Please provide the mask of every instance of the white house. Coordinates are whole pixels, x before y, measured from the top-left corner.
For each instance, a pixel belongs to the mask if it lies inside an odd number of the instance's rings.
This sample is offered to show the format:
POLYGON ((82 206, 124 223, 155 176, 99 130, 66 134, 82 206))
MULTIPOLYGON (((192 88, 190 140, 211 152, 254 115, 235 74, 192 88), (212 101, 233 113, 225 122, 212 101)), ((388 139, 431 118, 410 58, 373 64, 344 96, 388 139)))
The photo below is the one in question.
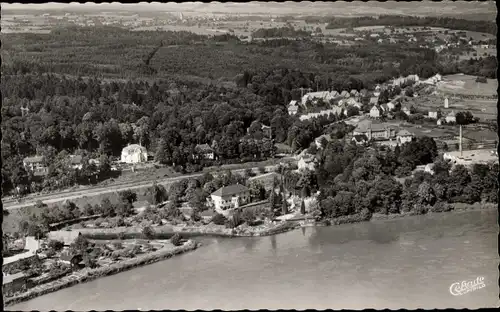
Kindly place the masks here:
POLYGON ((438 112, 436 111, 429 111, 428 114, 428 118, 437 119, 438 119, 438 112))
POLYGON ((314 157, 301 157, 301 158, 298 162, 298 170, 301 171, 307 170, 314 171, 315 169, 315 164, 314 157))
POLYGON ((204 159, 208 159, 212 160, 215 158, 214 151, 208 144, 199 144, 195 146, 195 152, 204 159))
POLYGON ((73 169, 77 169, 81 170, 83 165, 82 163, 82 159, 83 159, 81 155, 70 155, 70 164, 73 169))
POLYGON ((399 144, 403 144, 409 142, 411 142, 413 138, 413 134, 404 129, 402 129, 396 134, 397 140, 399 144))
POLYGON ((389 102, 388 101, 387 106, 389 109, 390 110, 394 110, 396 106, 393 102, 389 102))
POLYGON ((33 172, 36 176, 41 175, 46 175, 48 172, 48 167, 44 165, 44 160, 45 160, 43 156, 34 156, 32 157, 27 157, 23 159, 23 164, 25 169, 33 172))
POLYGON ((211 194, 211 202, 217 212, 223 214, 227 215, 230 209, 237 208, 249 202, 250 198, 249 190, 246 186, 239 184, 236 184, 228 186, 222 187, 211 194))
POLYGON ((456 123, 456 116, 454 112, 453 111, 449 113, 448 113, 446 117, 445 118, 446 122, 449 123, 456 123))
POLYGON ((402 108, 402 111, 408 116, 412 115, 411 114, 411 112, 410 108, 409 108, 406 106, 402 108))
POLYGON ((298 108, 297 101, 293 100, 289 103, 288 107, 288 111, 289 115, 296 115, 298 111, 298 108))
POLYGON ((370 109, 369 115, 371 116, 369 117, 375 118, 379 118, 381 115, 381 111, 379 107, 375 105, 370 109))
POLYGON ((137 144, 132 144, 123 148, 121 155, 121 162, 128 163, 135 163, 146 162, 148 157, 147 151, 146 148, 137 144))
POLYGON ((331 136, 329 134, 325 134, 320 136, 315 139, 315 145, 319 148, 323 148, 324 146, 322 144, 323 139, 324 139, 328 142, 332 141, 331 140, 331 136))

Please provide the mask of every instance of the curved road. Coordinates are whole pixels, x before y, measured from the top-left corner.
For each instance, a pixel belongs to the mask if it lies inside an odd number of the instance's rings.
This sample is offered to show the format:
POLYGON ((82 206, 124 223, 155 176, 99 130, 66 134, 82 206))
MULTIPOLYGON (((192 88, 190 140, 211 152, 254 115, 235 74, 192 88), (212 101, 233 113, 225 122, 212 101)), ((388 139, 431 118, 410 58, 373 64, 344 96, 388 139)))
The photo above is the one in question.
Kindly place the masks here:
MULTIPOLYGON (((131 182, 103 187, 81 190, 36 196, 28 199, 21 203, 11 200, 7 200, 2 202, 4 209, 11 210, 32 206, 39 200, 47 204, 59 202, 66 200, 70 200, 83 197, 89 197, 109 193, 123 191, 129 189, 135 189, 147 187, 151 185, 153 181, 149 181, 131 182)), ((200 173, 156 180, 157 183, 165 186, 177 181, 188 178, 192 178, 202 176, 205 172, 200 173)), ((234 173, 243 173, 246 169, 238 169, 230 170, 234 173)), ((277 166, 275 165, 266 166, 267 170, 272 170, 277 166)), ((255 171, 258 167, 250 168, 255 171)))

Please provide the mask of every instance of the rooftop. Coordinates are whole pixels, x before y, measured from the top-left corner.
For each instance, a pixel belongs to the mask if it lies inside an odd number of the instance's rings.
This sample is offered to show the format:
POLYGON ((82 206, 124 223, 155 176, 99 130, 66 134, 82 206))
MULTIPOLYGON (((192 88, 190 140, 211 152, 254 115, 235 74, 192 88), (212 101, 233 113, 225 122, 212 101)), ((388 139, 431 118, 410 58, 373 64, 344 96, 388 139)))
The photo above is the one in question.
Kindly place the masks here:
POLYGON ((26 163, 38 163, 43 162, 44 158, 43 156, 31 156, 33 157, 28 157, 24 158, 23 162, 24 161, 26 163))
POLYGON ((414 135, 405 129, 401 129, 397 134, 397 136, 411 136, 414 135))
POLYGON ((222 187, 211 194, 216 196, 223 197, 230 196, 242 193, 248 191, 248 189, 246 186, 239 184, 233 184, 235 185, 231 185, 223 187, 222 187))

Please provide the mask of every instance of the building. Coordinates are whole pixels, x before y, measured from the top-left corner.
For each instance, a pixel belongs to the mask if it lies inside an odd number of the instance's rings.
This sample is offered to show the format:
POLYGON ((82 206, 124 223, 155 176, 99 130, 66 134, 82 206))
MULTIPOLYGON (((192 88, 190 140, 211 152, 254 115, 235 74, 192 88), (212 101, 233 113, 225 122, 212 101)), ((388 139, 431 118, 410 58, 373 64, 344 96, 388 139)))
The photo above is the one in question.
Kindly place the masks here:
POLYGON ((340 93, 340 96, 344 98, 348 98, 350 97, 350 93, 348 91, 344 90, 340 93))
POLYGON ((335 98, 334 97, 329 91, 320 91, 318 92, 313 92, 305 94, 302 98, 301 105, 305 106, 308 100, 312 101, 313 103, 320 99, 327 103, 335 98))
POLYGON ((211 194, 211 203, 214 207, 216 212, 223 214, 227 214, 229 209, 237 208, 249 202, 250 198, 249 190, 246 186, 239 184, 233 184, 235 185, 226 186, 222 187, 211 194))
POLYGON ((70 166, 74 169, 82 170, 82 161, 83 157, 80 155, 70 155, 70 166))
POLYGON ((404 129, 401 129, 396 135, 397 140, 398 144, 403 144, 409 142, 411 142, 414 136, 413 134, 404 129))
POLYGON ((389 110, 391 111, 395 109, 396 105, 392 102, 389 102, 386 104, 389 110))
POLYGON ((60 263, 61 262, 72 267, 77 267, 82 265, 83 263, 83 259, 82 255, 78 254, 73 254, 68 251, 63 251, 59 259, 60 259, 60 263))
POLYGON ((368 143, 368 137, 366 135, 362 134, 363 135, 355 135, 352 137, 352 141, 353 141, 358 145, 362 145, 368 143))
POLYGON ((379 106, 381 110, 382 110, 384 114, 387 114, 390 110, 390 109, 387 103, 383 103, 385 104, 382 104, 379 106))
POLYGON ((428 118, 434 119, 438 119, 438 112, 436 111, 429 111, 428 114, 428 118))
POLYGON ((48 168, 45 164, 45 158, 42 156, 34 156, 30 157, 27 157, 23 159, 23 163, 25 170, 33 172, 35 176, 43 176, 47 174, 48 174, 48 168))
POLYGON ((148 154, 146 148, 137 144, 132 144, 123 148, 121 155, 121 162, 128 163, 137 163, 146 162, 148 158, 148 154))
POLYGON ((369 116, 373 118, 377 118, 381 117, 382 113, 381 108, 376 105, 375 105, 370 109, 369 116))
POLYGON ((195 151, 198 156, 204 159, 208 159, 211 160, 215 159, 215 157, 214 150, 207 144, 199 144, 195 146, 195 151))
POLYGON ((369 120, 364 120, 358 124, 357 128, 353 132, 353 136, 361 135, 365 135, 369 141, 374 140, 388 140, 396 137, 396 133, 394 129, 383 124, 374 124, 369 120))
POLYGON ((338 92, 335 90, 334 90, 330 92, 331 96, 331 97, 336 98, 340 96, 339 92, 338 92))
POLYGON ((454 112, 453 111, 449 113, 448 113, 445 118, 446 123, 456 123, 456 116, 454 112))
POLYGON ((299 161, 298 162, 298 171, 303 171, 307 170, 314 171, 315 169, 315 161, 314 157, 310 156, 311 157, 301 157, 299 161))
POLYGON ((272 136, 272 128, 270 126, 262 125, 261 126, 261 131, 263 132, 264 136, 264 137, 271 138, 272 136))
POLYGON ((350 95, 354 97, 359 97, 359 91, 354 89, 353 88, 350 92, 350 95))
POLYGON ((403 112, 408 116, 412 115, 411 114, 411 112, 410 108, 409 108, 406 106, 405 105, 402 109, 403 112))
POLYGON ((374 97, 370 97, 370 99, 369 104, 372 105, 377 105, 378 103, 379 97, 377 96, 372 96, 374 97))
POLYGON ((27 277, 26 276, 23 272, 18 272, 20 273, 10 274, 12 275, 7 274, 3 276, 3 286, 2 288, 4 297, 5 296, 11 296, 17 292, 24 291, 26 288, 27 277))
POLYGON ((47 234, 47 238, 50 240, 54 240, 58 241, 63 242, 64 246, 69 246, 81 235, 81 231, 61 230, 59 231, 52 231, 47 234))
POLYGON ((448 98, 445 98, 444 101, 444 108, 447 108, 445 109, 449 108, 449 103, 448 98))
POLYGON ((25 245, 24 249, 32 252, 35 253, 40 249, 40 241, 33 236, 27 236, 25 240, 25 245))
POLYGON ((293 100, 289 103, 288 107, 288 111, 289 115, 296 115, 298 112, 298 108, 297 101, 293 100))

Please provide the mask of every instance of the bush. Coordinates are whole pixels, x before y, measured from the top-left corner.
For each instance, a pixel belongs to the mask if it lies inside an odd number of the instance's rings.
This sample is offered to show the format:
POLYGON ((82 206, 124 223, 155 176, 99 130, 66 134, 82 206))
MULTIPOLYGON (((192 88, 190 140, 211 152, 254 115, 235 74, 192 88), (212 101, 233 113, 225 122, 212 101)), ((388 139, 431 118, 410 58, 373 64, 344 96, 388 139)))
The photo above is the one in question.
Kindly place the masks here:
POLYGON ((112 245, 115 250, 118 250, 123 249, 123 244, 120 242, 113 242, 112 245))
POLYGON ((154 233, 153 229, 149 226, 145 226, 142 230, 142 234, 143 234, 145 238, 150 239, 152 239, 153 238, 155 233, 154 233))
POLYGON ((175 233, 171 238, 170 240, 173 245, 176 246, 180 246, 181 244, 181 237, 179 233, 175 233))
POLYGON ((49 240, 48 244, 47 244, 49 248, 55 251, 59 251, 60 250, 64 247, 64 243, 56 240, 49 240))
POLYGON ((250 225, 251 224, 256 220, 256 217, 254 211, 250 209, 245 209, 242 214, 241 217, 241 219, 245 222, 250 225))
POLYGON ((259 172, 262 174, 266 173, 266 170, 264 166, 259 166, 261 167, 258 167, 259 172))
POLYGON ((212 218, 211 222, 217 225, 224 225, 226 223, 227 219, 221 214, 217 214, 212 218))

